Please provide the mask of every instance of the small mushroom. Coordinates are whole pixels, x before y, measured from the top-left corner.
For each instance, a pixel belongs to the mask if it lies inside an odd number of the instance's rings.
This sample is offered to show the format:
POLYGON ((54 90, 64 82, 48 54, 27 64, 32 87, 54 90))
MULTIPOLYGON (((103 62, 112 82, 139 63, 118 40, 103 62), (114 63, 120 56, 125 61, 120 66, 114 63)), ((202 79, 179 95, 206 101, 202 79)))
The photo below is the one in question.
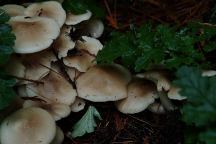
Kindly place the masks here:
POLYGON ((167 95, 169 99, 178 100, 183 100, 188 98, 179 94, 181 93, 179 93, 181 89, 173 86, 172 85, 170 89, 167 94, 167 95))
POLYGON ((25 15, 28 16, 32 17, 36 16, 52 18, 54 20, 58 23, 59 27, 63 27, 62 26, 64 23, 66 19, 66 14, 65 10, 64 10, 59 2, 53 1, 45 1, 47 2, 35 3, 34 3, 28 6, 25 11, 25 15))
POLYGON ((54 138, 51 143, 52 144, 62 144, 62 143, 64 139, 64 134, 60 127, 58 126, 56 126, 56 133, 54 138))
POLYGON ((4 10, 8 15, 12 17, 13 16, 19 16, 24 15, 25 7, 24 7, 20 5, 10 4, 6 4, 8 5, 1 6, 0 8, 4 10))
POLYGON ((118 110, 123 113, 128 114, 133 114, 138 113, 144 110, 151 104, 155 101, 155 99, 157 96, 157 89, 155 84, 151 81, 146 79, 140 78, 133 78, 131 82, 128 84, 127 97, 127 98, 117 101, 115 104, 118 110))
POLYGON ((33 17, 19 16, 15 16, 17 17, 13 17, 9 20, 9 24, 12 26, 12 30, 16 37, 14 48, 15 53, 20 53, 24 54, 29 53, 33 53, 41 51, 48 48, 51 44, 52 44, 53 40, 57 38, 60 32, 60 29, 57 23, 53 20, 48 18, 40 17, 33 17))
POLYGON ((26 100, 23 105, 23 108, 32 107, 39 107, 47 111, 51 114, 54 119, 55 120, 57 121, 68 116, 70 114, 71 110, 69 106, 64 104, 52 103, 45 103, 42 101, 38 101, 26 100))
POLYGON ((170 76, 170 74, 168 70, 158 69, 152 69, 154 70, 150 70, 140 74, 135 75, 138 77, 145 78, 151 80, 155 82, 157 86, 157 90, 160 91, 164 90, 167 91, 169 90, 171 86, 171 82, 169 78, 170 76))
POLYGON ((17 111, 5 118, 1 125, 0 132, 0 143, 3 144, 49 144, 53 139, 56 133, 56 125, 54 120, 50 114, 44 110, 40 108, 30 107, 32 108, 27 108, 21 109, 17 111))
POLYGON ((99 65, 91 67, 88 71, 80 76, 79 77, 76 82, 77 86, 78 96, 84 99, 95 102, 97 102, 116 101, 127 97, 127 85, 128 83, 131 79, 131 75, 129 71, 127 69, 120 65, 116 64, 111 64, 113 65, 99 65))
POLYGON ((63 62, 66 66, 77 69, 78 71, 82 72, 86 72, 88 69, 96 64, 95 57, 89 54, 84 51, 80 51, 82 52, 79 52, 76 54, 72 56, 68 56, 64 58, 63 57, 63 62))
POLYGON ((89 52, 90 54, 97 55, 98 51, 102 50, 103 46, 100 41, 94 38, 89 37, 85 36, 82 36, 83 41, 78 40, 76 43, 76 46, 78 50, 84 50, 89 52))
POLYGON ((159 102, 155 102, 153 103, 148 106, 148 110, 154 113, 159 114, 164 114, 166 112, 165 109, 162 104, 158 103, 159 102))
POLYGON ((104 29, 104 25, 102 21, 100 20, 99 20, 93 19, 95 20, 90 20, 87 25, 87 30, 89 33, 91 37, 95 38, 99 38, 103 33, 104 29))
POLYGON ((82 99, 78 97, 77 97, 75 101, 70 107, 72 112, 78 112, 84 109, 85 105, 85 101, 82 99))
POLYGON ((72 13, 68 13, 66 19, 65 24, 68 25, 74 25, 78 24, 83 21, 88 20, 91 18, 92 14, 88 9, 86 12, 87 13, 76 15, 72 13))
POLYGON ((216 71, 214 70, 205 70, 202 72, 202 76, 207 77, 211 77, 216 75, 216 71))
POLYGON ((61 32, 60 36, 56 39, 52 45, 52 46, 57 53, 58 54, 58 58, 60 59, 67 56, 68 51, 74 48, 75 46, 75 41, 74 43, 71 39, 68 31, 70 31, 71 27, 67 26, 64 26, 61 31, 61 32), (64 27, 69 27, 68 29, 64 27))

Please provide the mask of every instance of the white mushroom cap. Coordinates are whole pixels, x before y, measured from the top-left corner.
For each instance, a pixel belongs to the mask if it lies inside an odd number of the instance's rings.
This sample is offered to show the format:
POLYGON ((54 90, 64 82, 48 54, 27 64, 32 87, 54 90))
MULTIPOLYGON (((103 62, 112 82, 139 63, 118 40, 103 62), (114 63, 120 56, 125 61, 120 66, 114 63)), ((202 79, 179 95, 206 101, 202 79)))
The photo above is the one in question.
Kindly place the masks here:
MULTIPOLYGON (((25 78, 27 79, 34 80, 39 80, 46 76, 50 71, 51 67, 51 62, 53 62, 57 60, 54 54, 51 50, 47 50, 49 51, 44 51, 37 53, 26 55, 23 58, 23 62, 26 68, 25 74, 25 78)), ((29 81, 25 81, 24 83, 30 83, 29 81)))
POLYGON ((85 73, 80 76, 79 77, 76 82, 77 82, 77 86, 78 96, 84 99, 96 102, 116 101, 127 97, 127 85, 131 78, 131 75, 129 71, 125 68, 120 65, 114 64, 110 65, 100 65, 92 67, 85 73))
POLYGON ((60 74, 53 71, 49 71, 51 72, 45 77, 40 80, 41 82, 42 80, 43 84, 38 84, 34 83, 30 84, 27 85, 27 91, 28 95, 33 96, 38 96, 42 99, 50 103, 58 103, 67 105, 71 105, 75 100, 75 98, 77 95, 76 91, 68 81, 60 74))
POLYGON ((82 99, 78 97, 76 97, 76 99, 74 103, 70 106, 72 112, 78 112, 84 109, 85 105, 85 101, 82 99))
POLYGON ((63 63, 67 66, 72 68, 76 68, 78 71, 82 72, 86 72, 88 69, 96 64, 95 57, 83 51, 80 51, 82 52, 78 52, 80 53, 72 56, 68 56, 64 58, 63 59, 63 63))
POLYGON ((149 70, 149 71, 142 73, 136 75, 137 77, 144 78, 151 80, 155 82, 157 86, 157 90, 159 91, 163 91, 161 90, 165 89, 163 90, 168 91, 169 90, 171 86, 171 82, 169 78, 168 79, 169 72, 165 70, 149 70))
POLYGON ((91 37, 95 38, 99 38, 103 33, 104 29, 104 25, 102 21, 100 20, 90 20, 87 26, 88 28, 87 29, 89 32, 91 36, 91 37))
POLYGON ((98 51, 102 50, 103 46, 100 41, 94 38, 89 37, 85 36, 82 36, 83 41, 78 40, 76 43, 76 46, 78 50, 84 50, 89 52, 90 53, 94 55, 97 55, 98 51))
POLYGON ((4 10, 9 16, 19 16, 24 15, 25 8, 23 6, 19 5, 12 4, 8 4, 6 5, 0 7, 0 8, 4 10))
POLYGON ((133 80, 128 84, 128 88, 127 93, 128 93, 128 97, 122 100, 120 100, 115 103, 118 110, 123 113, 127 114, 131 114, 138 113, 144 110, 151 104, 155 101, 155 97, 157 97, 157 92, 156 85, 151 81, 145 79, 139 78, 133 78, 133 80))
POLYGON ((56 134, 54 138, 51 143, 52 144, 62 144, 62 143, 64 139, 64 134, 60 127, 56 126, 56 134))
MULTIPOLYGON (((75 46, 75 42, 72 41, 68 32, 66 31, 71 31, 63 27, 63 30, 62 28, 60 36, 56 39, 52 45, 52 46, 58 54, 58 58, 60 59, 67 56, 68 51, 74 48, 75 46)), ((70 28, 71 30, 71 27, 70 28)))
POLYGON ((202 72, 202 76, 206 77, 204 76, 208 77, 211 77, 216 75, 216 70, 205 70, 202 72))
POLYGON ((170 89, 167 94, 167 95, 169 99, 178 100, 183 100, 188 98, 185 96, 180 95, 180 93, 179 93, 181 89, 173 86, 172 85, 170 89))
POLYGON ((57 23, 53 20, 48 18, 40 17, 31 17, 19 16, 15 16, 17 17, 12 17, 9 22, 9 23, 12 27, 12 31, 13 31, 16 37, 15 43, 14 50, 17 53, 32 53, 41 51, 48 48, 52 43, 54 39, 56 39, 60 32, 60 29, 57 23))
POLYGON ((164 114, 166 112, 165 109, 162 104, 158 103, 159 102, 155 102, 153 103, 148 106, 148 110, 154 113, 159 114, 164 114))
POLYGON ((55 120, 57 121, 68 116, 70 114, 71 110, 69 106, 67 105, 55 103, 44 103, 40 101, 38 101, 26 100, 23 105, 23 108, 32 107, 39 107, 47 111, 51 114, 54 119, 55 120))
POLYGON ((36 16, 52 18, 54 20, 58 23, 59 27, 61 27, 64 23, 66 19, 66 14, 65 10, 64 10, 59 2, 53 1, 49 1, 45 2, 39 3, 34 3, 28 6, 25 11, 25 15, 32 17, 36 16))
POLYGON ((0 132, 0 143, 3 144, 49 144, 53 139, 55 135, 56 131, 56 125, 54 120, 50 114, 44 110, 39 108, 37 108, 31 107, 33 108, 29 108, 21 109, 17 111, 9 116, 2 122, 0 132))
POLYGON ((67 25, 74 25, 78 24, 83 21, 88 20, 91 18, 92 14, 88 9, 86 12, 87 13, 76 15, 72 13, 68 13, 67 16, 65 23, 67 25))

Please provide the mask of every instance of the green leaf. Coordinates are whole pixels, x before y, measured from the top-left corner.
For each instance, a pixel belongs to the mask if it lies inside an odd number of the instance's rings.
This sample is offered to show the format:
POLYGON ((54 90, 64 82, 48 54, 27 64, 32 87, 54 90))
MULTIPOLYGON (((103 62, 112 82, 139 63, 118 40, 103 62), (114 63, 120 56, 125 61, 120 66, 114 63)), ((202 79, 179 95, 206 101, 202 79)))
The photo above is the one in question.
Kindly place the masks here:
POLYGON ((10 18, 8 14, 6 14, 6 12, 4 10, 0 9, 0 24, 5 23, 8 21, 9 21, 10 18))
POLYGON ((216 129, 209 129, 206 131, 202 132, 199 134, 199 138, 201 141, 206 143, 207 144, 216 144, 216 129))
POLYGON ((73 12, 75 14, 82 14, 86 12, 88 10, 90 10, 93 14, 93 16, 100 18, 104 17, 105 16, 105 12, 104 11, 98 4, 99 3, 94 0, 64 0, 63 5, 62 3, 63 8, 69 12, 73 12))
POLYGON ((97 125, 95 119, 95 117, 99 119, 99 120, 103 120, 102 119, 99 113, 95 107, 91 106, 90 105, 87 111, 79 121, 74 125, 71 135, 73 138, 82 136, 86 133, 90 133, 94 132, 94 130, 97 125))

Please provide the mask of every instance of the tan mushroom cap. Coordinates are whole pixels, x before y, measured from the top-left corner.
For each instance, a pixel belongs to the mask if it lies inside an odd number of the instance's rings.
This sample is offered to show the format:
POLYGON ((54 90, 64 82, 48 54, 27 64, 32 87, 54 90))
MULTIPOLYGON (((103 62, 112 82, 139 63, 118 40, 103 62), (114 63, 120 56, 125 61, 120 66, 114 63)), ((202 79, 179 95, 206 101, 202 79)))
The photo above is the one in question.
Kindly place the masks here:
POLYGON ((151 104, 155 101, 155 99, 157 96, 157 91, 156 86, 153 82, 146 79, 138 78, 133 78, 131 82, 128 84, 128 88, 127 93, 128 93, 128 97, 122 100, 120 100, 115 103, 118 110, 123 113, 127 114, 131 114, 138 113, 144 110, 151 104))
POLYGON ((42 80, 43 84, 38 84, 34 83, 30 84, 27 85, 27 94, 30 96, 38 96, 42 99, 50 103, 58 103, 67 105, 71 105, 75 100, 75 98, 77 95, 76 91, 68 81, 60 74, 56 72, 52 71, 50 71, 50 73, 46 76, 40 80, 41 82, 42 80))
POLYGON ((65 71, 66 71, 69 77, 72 81, 75 81, 76 80, 79 75, 80 77, 81 71, 80 73, 77 69, 69 67, 65 67, 65 71))
MULTIPOLYGON (((51 67, 51 62, 55 62, 57 60, 55 55, 54 54, 51 50, 45 50, 47 51, 42 51, 37 53, 31 54, 30 54, 23 56, 23 62, 26 68, 25 75, 24 77, 27 79, 34 80, 39 80, 46 76, 50 71, 51 67)), ((25 81, 24 84, 29 83, 30 83, 29 81, 25 81)))
POLYGON ((76 99, 74 103, 70 106, 72 112, 78 112, 84 109, 85 105, 85 100, 82 99, 78 97, 76 97, 76 99))
POLYGON ((156 70, 150 70, 146 72, 138 74, 136 76, 141 78, 145 78, 151 80, 155 82, 157 86, 157 90, 160 91, 162 91, 164 89, 166 91, 168 91, 171 87, 171 82, 169 78, 169 72, 166 70, 158 69, 160 70, 154 69, 156 70))
POLYGON ((216 75, 216 70, 205 70, 202 72, 202 76, 207 77, 211 77, 216 75))
POLYGON ((179 93, 181 89, 173 86, 172 85, 170 89, 167 94, 167 95, 169 99, 178 100, 183 100, 188 98, 185 96, 180 95, 180 93, 179 93))
POLYGON ((51 114, 54 119, 55 120, 57 121, 68 116, 70 114, 71 110, 69 106, 64 104, 52 103, 45 103, 41 101, 38 101, 26 100, 23 105, 23 108, 32 107, 39 107, 45 110, 51 114))
POLYGON ((15 52, 24 54, 27 53, 33 53, 41 51, 48 48, 52 43, 54 39, 56 39, 60 32, 60 29, 57 23, 53 20, 48 18, 40 17, 31 17, 19 16, 15 16, 17 17, 12 17, 9 22, 9 23, 12 27, 12 31, 13 31, 16 37, 14 49, 15 52))
POLYGON ((46 1, 48 2, 34 3, 32 4, 27 7, 25 11, 25 15, 28 16, 32 17, 36 16, 52 18, 54 20, 58 23, 59 27, 63 27, 62 26, 64 23, 66 19, 66 14, 65 10, 64 10, 59 2, 53 1, 46 1))
POLYGON ((53 139, 55 135, 56 131, 56 125, 54 120, 50 114, 44 110, 39 108, 37 108, 31 107, 33 108, 29 108, 21 109, 17 111, 9 116, 2 122, 0 132, 0 143, 3 144, 49 144, 53 139))
POLYGON ((104 29, 104 25, 102 21, 100 20, 90 20, 87 25, 88 28, 87 29, 89 32, 91 36, 91 37, 95 38, 99 38, 103 33, 104 29))
POLYGON ((76 45, 77 49, 82 50, 88 51, 90 53, 94 55, 97 55, 98 51, 102 50, 103 46, 100 41, 94 38, 85 36, 82 36, 83 41, 78 40, 76 43, 76 45))
POLYGON ((68 13, 66 19, 65 24, 68 25, 74 25, 78 24, 83 21, 88 20, 91 18, 92 14, 88 9, 86 12, 87 13, 76 15, 72 13, 68 13))
POLYGON ((162 114, 166 113, 165 109, 163 105, 157 102, 155 102, 153 103, 148 106, 148 110, 154 113, 158 114, 162 114))
POLYGON ((71 39, 68 30, 69 32, 71 28, 70 26, 70 29, 64 28, 68 26, 64 26, 61 30, 61 32, 60 36, 56 39, 52 45, 52 46, 58 54, 58 58, 60 59, 67 56, 68 51, 74 48, 75 46, 75 41, 74 43, 71 39))
POLYGON ((127 85, 131 78, 131 75, 129 71, 125 68, 120 65, 116 64, 111 64, 113 65, 99 65, 92 67, 85 73, 80 76, 79 77, 76 82, 77 86, 78 96, 84 99, 95 102, 97 102, 116 101, 127 97, 127 85))
POLYGON ((4 5, 0 7, 0 9, 2 9, 10 16, 19 16, 24 15, 25 7, 24 7, 20 5, 10 4, 6 4, 8 5, 4 5))
POLYGON ((63 63, 67 66, 72 68, 76 68, 78 71, 82 72, 86 72, 88 69, 96 64, 95 57, 83 51, 79 52, 81 53, 72 56, 68 56, 64 58, 63 59, 63 63))
POLYGON ((56 134, 54 138, 51 143, 52 144, 62 144, 64 139, 64 134, 60 127, 58 126, 56 126, 56 134))

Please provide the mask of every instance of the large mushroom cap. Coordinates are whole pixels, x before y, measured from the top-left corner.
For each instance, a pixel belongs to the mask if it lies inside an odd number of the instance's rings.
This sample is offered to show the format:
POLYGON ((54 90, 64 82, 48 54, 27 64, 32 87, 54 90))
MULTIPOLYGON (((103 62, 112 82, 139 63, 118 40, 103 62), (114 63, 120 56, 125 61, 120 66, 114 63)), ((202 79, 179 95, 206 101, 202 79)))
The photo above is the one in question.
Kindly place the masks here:
POLYGON ((30 108, 21 109, 17 111, 9 116, 2 122, 0 132, 0 143, 3 144, 49 144, 53 139, 55 135, 56 131, 56 125, 54 120, 50 114, 44 110, 39 108, 32 108, 34 107, 30 108))
POLYGON ((40 17, 31 17, 19 16, 15 16, 17 17, 12 17, 9 22, 9 23, 12 27, 12 31, 13 31, 16 37, 14 49, 16 53, 32 53, 36 52, 41 51, 49 47, 52 43, 54 39, 56 39, 60 32, 60 29, 57 23, 53 20, 48 18, 40 17))
POLYGON ((84 99, 85 99, 96 102, 114 101, 122 99, 126 97, 127 97, 127 85, 131 78, 130 72, 128 70, 121 66, 116 64, 111 64, 113 65, 101 65, 95 66, 91 68, 85 73, 78 78, 76 82, 77 82, 77 86, 78 96, 84 99))
POLYGON ((152 104, 157 96, 157 92, 156 85, 152 82, 146 79, 138 78, 133 78, 131 82, 128 85, 128 89, 127 94, 128 92, 128 97, 122 100, 116 102, 116 106, 119 111, 123 113, 127 113, 131 114, 138 113, 144 110, 151 104, 152 104))
POLYGON ((48 2, 36 3, 32 4, 28 7, 27 7, 25 11, 25 15, 32 17, 35 16, 46 17, 54 19, 58 24, 61 27, 64 23, 66 19, 66 13, 59 2, 53 1, 46 1, 48 2))
POLYGON ((5 5, 0 7, 0 8, 6 11, 6 13, 10 16, 15 16, 24 15, 25 8, 23 6, 19 5, 12 4, 9 4, 5 5))
POLYGON ((53 144, 62 144, 62 143, 64 139, 64 134, 60 127, 57 126, 56 129, 56 134, 52 142, 50 143, 53 144))
POLYGON ((76 95, 77 97, 76 91, 72 86, 62 75, 55 71, 50 71, 49 75, 48 75, 40 80, 44 83, 42 84, 38 84, 34 83, 30 84, 27 85, 27 91, 28 95, 39 96, 40 96, 40 98, 48 102, 53 103, 57 103, 69 105, 73 103, 75 100, 76 95))

